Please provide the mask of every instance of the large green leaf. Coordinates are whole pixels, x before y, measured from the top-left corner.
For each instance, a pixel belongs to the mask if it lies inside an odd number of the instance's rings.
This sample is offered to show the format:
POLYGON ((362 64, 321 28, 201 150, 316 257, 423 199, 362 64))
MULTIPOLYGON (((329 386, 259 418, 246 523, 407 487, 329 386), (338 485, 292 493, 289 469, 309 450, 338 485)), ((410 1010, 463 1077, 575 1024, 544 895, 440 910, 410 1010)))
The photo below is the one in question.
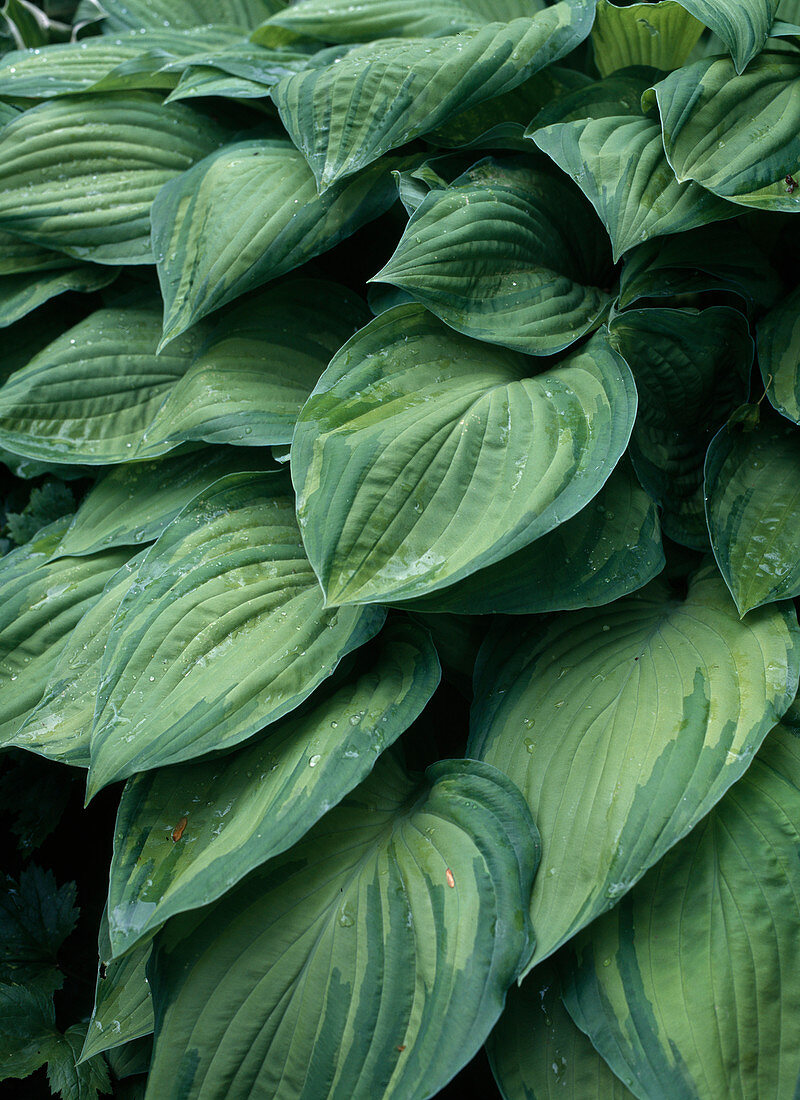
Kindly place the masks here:
POLYGON ((560 982, 556 967, 548 960, 536 968, 521 986, 510 988, 504 1011, 487 1042, 487 1051, 495 1078, 506 1100, 632 1100, 633 1094, 614 1073, 570 1017, 561 1000, 560 982))
POLYGON ((435 593, 412 602, 408 607, 425 611, 442 611, 477 615, 495 613, 528 614, 604 605, 637 589, 653 579, 665 565, 658 519, 653 501, 640 486, 629 462, 623 460, 591 503, 553 531, 501 561, 435 593))
POLYGON ((747 771, 703 821, 652 870, 618 906, 574 940, 574 962, 564 992, 569 1011, 616 1071, 634 1078, 637 1096, 654 1100, 667 1096, 682 1100, 704 1097, 794 1097, 800 1074, 800 991, 796 968, 800 903, 800 741, 797 731, 778 726, 768 737, 747 771))
POLYGON ((322 253, 386 210, 397 197, 394 183, 385 165, 378 165, 318 197, 312 174, 303 156, 285 139, 248 140, 225 147, 164 188, 153 205, 153 239, 164 303, 164 343, 176 336, 205 314, 322 253))
POLYGON ((646 94, 646 102, 656 101, 659 109, 667 158, 679 181, 696 181, 709 191, 736 204, 791 213, 800 212, 800 189, 792 180, 800 167, 800 57, 782 52, 761 54, 743 74, 737 76, 731 60, 712 57, 700 60, 673 73, 646 94))
POLYGON ((741 73, 752 59, 764 47, 781 0, 676 0, 685 9, 712 30, 727 46, 734 60, 736 71, 741 73))
POLYGON ((232 308, 209 337, 187 371, 171 391, 144 434, 144 447, 196 440, 253 447, 290 443, 299 412, 333 355, 370 316, 362 299, 336 283, 305 279, 274 286, 232 308))
POLYGON ((285 78, 272 89, 272 98, 293 141, 307 158, 321 191, 377 159, 380 155, 444 123, 449 117, 509 90, 574 48, 589 34, 596 0, 564 0, 527 18, 518 18, 506 23, 488 22, 476 29, 438 39, 389 39, 354 48, 336 61, 326 57, 299 73, 285 78))
POLYGON ((590 117, 542 126, 539 119, 534 120, 527 133, 539 148, 551 157, 560 168, 571 176, 592 204, 607 230, 612 242, 615 262, 626 251, 648 239, 690 229, 733 215, 736 209, 694 183, 677 180, 666 158, 659 123, 636 108, 631 112, 596 118, 590 117))
POLYGON ((106 648, 91 743, 90 794, 118 778, 235 745, 298 706, 332 672, 343 656, 375 635, 386 614, 378 609, 324 610, 321 591, 304 554, 294 514, 294 500, 283 474, 232 474, 199 495, 167 529, 149 551, 117 613, 106 648))
POLYGON ((67 637, 50 671, 40 699, 5 743, 72 766, 89 768, 91 731, 103 657, 114 617, 122 599, 133 583, 143 555, 139 554, 126 562, 108 578, 102 592, 79 619, 67 637))
POLYGON ((14 323, 57 295, 71 291, 85 293, 94 292, 110 284, 117 276, 117 271, 99 265, 77 262, 66 268, 51 271, 12 275, 0 277, 0 329, 14 323))
MULTIPOLYGON (((283 6, 282 0, 102 0, 102 8, 106 16, 101 28, 105 34, 115 35, 128 30, 140 31, 168 27, 175 29, 189 29, 212 23, 233 26, 246 30, 254 27, 283 6)), ((80 0, 76 19, 97 17, 90 0, 80 0)))
POLYGON ((739 411, 714 439, 709 448, 705 473, 706 510, 714 553, 741 615, 761 605, 800 594, 800 429, 769 411, 750 406, 739 411))
POLYGON ((781 282, 758 243, 735 223, 713 224, 668 238, 659 238, 636 247, 626 255, 620 279, 619 307, 625 308, 642 298, 673 297, 680 294, 694 294, 705 291, 725 291, 734 293, 749 303, 771 306, 781 294, 781 282))
POLYGON ((800 425, 800 290, 796 289, 761 320, 758 329, 758 356, 760 368, 770 402, 783 416, 800 425))
POLYGON ((719 306, 698 312, 663 308, 630 310, 616 315, 609 329, 611 343, 625 359, 632 371, 639 396, 639 409, 631 440, 631 457, 642 484, 663 508, 662 525, 666 534, 679 543, 698 549, 707 549, 708 541, 703 492, 703 466, 709 442, 731 413, 746 398, 754 347, 745 316, 732 308, 719 306))
POLYGON ((598 0, 597 14, 591 37, 597 67, 602 76, 632 66, 644 65, 666 72, 680 67, 685 62, 703 32, 703 24, 686 10, 679 0, 663 0, 659 3, 634 3, 622 8, 607 0, 598 0))
POLYGON ((256 453, 221 447, 195 450, 152 461, 119 465, 103 475, 84 498, 55 554, 70 556, 87 554, 118 545, 137 545, 154 540, 192 499, 216 480, 231 473, 256 470, 261 462, 268 469, 271 461, 261 452, 256 453))
POLYGON ((357 5, 345 0, 301 0, 271 17, 267 25, 286 27, 298 34, 311 36, 335 43, 371 42, 383 38, 451 35, 461 31, 477 28, 488 22, 510 20, 533 15, 545 6, 545 0, 361 0, 357 5))
POLYGON ((275 1100, 338 1097, 420 1100, 437 1092, 476 1052, 502 1010, 505 993, 531 950, 526 906, 538 854, 535 829, 519 792, 500 774, 473 760, 443 761, 431 767, 423 780, 415 783, 385 755, 365 783, 329 814, 295 847, 260 870, 210 908, 172 919, 156 940, 151 976, 156 1016, 156 1038, 147 1096, 241 1100, 260 1094, 275 1100))
POLYGON ((18 237, 4 230, 0 230, 0 246, 2 250, 0 257, 0 275, 20 274, 75 267, 74 261, 62 253, 48 249, 18 237))
POLYGON ((149 216, 151 204, 160 187, 221 144, 224 133, 219 125, 179 104, 164 105, 156 95, 133 92, 50 100, 30 109, 0 130, 0 226, 31 240, 76 257, 114 265, 152 263, 149 216))
POLYGON ((564 614, 543 626, 534 620, 528 629, 491 633, 478 658, 469 755, 489 761, 504 770, 525 793, 542 836, 543 864, 534 886, 531 915, 537 937, 536 961, 543 959, 615 902, 702 818, 744 772, 763 739, 794 698, 800 672, 800 638, 795 611, 790 603, 760 609, 742 623, 723 581, 712 565, 695 574, 685 600, 675 599, 661 580, 605 609, 564 614))
POLYGON ((443 587, 512 554, 576 514, 601 489, 627 445, 635 414, 636 395, 629 369, 611 349, 603 332, 558 364, 532 378, 533 361, 519 353, 473 341, 450 330, 418 305, 388 309, 353 337, 334 358, 300 415, 292 446, 291 466, 305 548, 330 604, 409 599, 443 587))
POLYGON ((611 301, 610 287, 614 280, 607 239, 590 208, 567 182, 532 167, 528 159, 482 161, 456 179, 450 187, 430 191, 413 214, 391 259, 373 279, 400 287, 459 332, 531 354, 547 355, 562 350, 599 325, 611 301))
MULTIPOLYGON (((145 35, 131 30, 113 38, 101 36, 68 43, 51 45, 41 49, 11 51, 0 58, 0 96, 44 99, 88 91, 113 73, 119 67, 148 55, 153 59, 150 69, 153 74, 173 58, 188 56, 212 45, 220 45, 241 40, 241 35, 229 30, 206 28, 192 32, 161 29, 150 29, 145 35)), ((166 82, 160 74, 148 85, 155 88, 178 82, 177 74, 166 82)))
POLYGON ((44 561, 53 539, 51 531, 60 532, 64 525, 59 522, 4 558, 0 570, 0 685, 2 689, 2 707, 0 711, 0 742, 9 744, 29 710, 41 699, 53 668, 73 629, 84 613, 99 597, 106 582, 126 560, 127 552, 114 550, 83 558, 63 558, 53 562, 44 561))
POLYGON ((215 901, 255 868, 291 847, 333 806, 368 775, 378 756, 416 719, 438 684, 441 669, 430 636, 411 621, 391 621, 350 675, 268 730, 264 737, 229 756, 148 772, 131 780, 126 787, 118 811, 109 893, 110 933, 115 954, 123 953, 174 915, 215 901))
MULTIPOLYGON (((103 464, 124 462, 137 455, 145 429, 175 382, 185 373, 202 340, 203 332, 196 328, 160 355, 155 355, 161 328, 160 311, 150 303, 98 310, 48 345, 0 388, 0 445, 14 453, 50 462, 103 464)), ((163 443, 160 450, 169 451, 175 444, 163 443)), ((154 446, 147 453, 158 453, 154 446)))
POLYGON ((146 965, 151 954, 152 944, 150 937, 139 943, 121 958, 112 959, 107 916, 105 911, 101 922, 99 949, 100 963, 98 970, 94 1006, 80 1058, 83 1061, 103 1052, 152 1034, 154 1026, 152 999, 146 973, 146 965))

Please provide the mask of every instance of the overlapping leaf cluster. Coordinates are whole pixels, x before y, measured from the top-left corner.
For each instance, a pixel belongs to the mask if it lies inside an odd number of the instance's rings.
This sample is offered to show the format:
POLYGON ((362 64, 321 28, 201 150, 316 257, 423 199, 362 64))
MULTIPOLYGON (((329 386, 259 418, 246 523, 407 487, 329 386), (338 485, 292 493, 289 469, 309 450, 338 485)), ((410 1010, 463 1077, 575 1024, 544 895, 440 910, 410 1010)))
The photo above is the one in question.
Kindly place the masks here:
MULTIPOLYGON (((64 24, 21 0, 8 0, 0 82, 0 457, 15 479, 5 503, 7 552, 0 562, 0 744, 87 770, 88 797, 122 779, 94 1010, 69 1096, 110 1088, 101 1056, 147 1098, 429 1098, 485 1045, 504 1097, 792 1098, 800 1081, 800 708, 800 627, 800 330, 796 251, 800 188, 800 6, 789 0, 673 0, 620 6, 600 0, 122 0, 82 1, 64 24)), ((0 989, 0 1077, 22 1077, 65 1049, 46 997, 15 972, 0 989)))

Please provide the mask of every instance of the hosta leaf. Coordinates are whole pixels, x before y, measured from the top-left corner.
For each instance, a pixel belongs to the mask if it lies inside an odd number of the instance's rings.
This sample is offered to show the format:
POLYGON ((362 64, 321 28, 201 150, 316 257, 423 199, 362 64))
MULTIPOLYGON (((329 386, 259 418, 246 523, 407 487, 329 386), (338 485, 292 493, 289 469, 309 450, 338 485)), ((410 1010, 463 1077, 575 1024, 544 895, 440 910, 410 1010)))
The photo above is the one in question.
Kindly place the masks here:
POLYGON ((660 112, 666 156, 680 182, 694 180, 705 188, 735 204, 791 213, 800 212, 800 188, 790 181, 800 168, 800 62, 795 53, 765 53, 756 58, 742 75, 737 76, 731 60, 712 57, 698 61, 671 74, 645 95, 648 102, 656 101, 660 112))
POLYGON ((641 881, 619 906, 577 937, 564 997, 572 1015, 616 1070, 635 1078, 636 1096, 695 1100, 697 1096, 792 1097, 800 1072, 800 989, 796 981, 797 931, 800 924, 800 872, 797 855, 800 838, 800 738, 780 725, 771 732, 747 771, 706 818, 641 881))
POLYGON ((293 441, 291 465, 305 547, 330 604, 409 599, 443 587, 512 554, 574 515, 600 490, 627 445, 635 414, 636 396, 629 370, 610 348, 603 332, 558 364, 532 378, 533 362, 519 353, 479 343, 453 332, 419 306, 401 306, 383 313, 353 337, 333 359, 300 416, 293 441))
POLYGON ((793 700, 800 670, 800 634, 794 609, 789 603, 759 610, 742 623, 723 581, 711 565, 695 574, 685 600, 674 599, 661 581, 604 609, 563 614, 542 628, 534 621, 528 630, 491 633, 478 658, 469 755, 493 763, 507 773, 525 793, 543 839, 542 867, 534 886, 530 915, 537 935, 536 961, 543 959, 615 902, 704 816, 746 769, 763 738, 793 700))
POLYGON ((619 71, 603 79, 591 81, 565 95, 557 97, 540 111, 529 127, 531 134, 537 129, 557 123, 641 114, 641 96, 658 74, 648 67, 640 66, 619 71))
POLYGON ((149 937, 130 949, 122 958, 112 959, 107 917, 104 912, 101 925, 99 952, 100 956, 94 1006, 80 1058, 83 1061, 103 1052, 152 1034, 154 1026, 152 999, 145 969, 152 950, 152 941, 149 937))
POLYGON ((607 240, 589 207, 566 181, 531 167, 527 160, 488 160, 480 162, 446 188, 429 192, 410 219, 392 258, 374 278, 400 287, 459 332, 531 354, 550 354, 561 350, 599 325, 612 298, 608 289, 614 280, 607 240))
POLYGON ((509 990, 505 1008, 487 1043, 487 1051, 495 1078, 506 1100, 632 1100, 633 1094, 611 1070, 583 1032, 573 1022, 561 1000, 559 978, 556 968, 549 961, 539 965, 520 987, 514 986, 509 990))
POLYGON ((716 430, 746 397, 753 357, 753 344, 744 315, 728 307, 712 307, 701 312, 661 308, 632 310, 616 315, 609 328, 611 342, 633 371, 639 397, 639 408, 629 450, 641 483, 663 508, 662 525, 666 534, 677 542, 700 550, 709 547, 703 493, 703 467, 706 451, 716 430))
MULTIPOLYGON (((128 30, 147 30, 168 27, 175 29, 190 29, 213 23, 232 26, 247 30, 258 25, 282 6, 282 0, 102 0, 102 7, 105 14, 102 29, 105 34, 116 34, 128 30)), ((94 16, 89 0, 82 0, 78 7, 77 18, 94 16)))
POLYGON ((369 164, 384 153, 442 124, 451 116, 512 89, 545 66, 565 55, 589 34, 596 0, 564 0, 528 18, 518 18, 506 23, 489 22, 474 30, 437 39, 389 39, 354 48, 335 63, 320 63, 278 82, 271 95, 293 141, 308 159, 320 191, 369 164))
POLYGON ((52 668, 41 698, 6 743, 72 766, 89 768, 91 731, 102 662, 113 619, 123 597, 132 584, 144 554, 139 554, 126 562, 108 578, 102 592, 80 618, 65 641, 52 668))
POLYGON ((764 46, 781 0, 677 0, 685 9, 712 30, 727 46, 734 60, 736 71, 740 73, 764 46))
POLYGON ((184 70, 176 86, 164 102, 170 102, 210 96, 238 99, 264 99, 268 94, 268 88, 263 84, 222 73, 218 69, 202 66, 192 66, 184 70))
POLYGON ((369 42, 386 37, 418 37, 448 35, 479 27, 488 22, 505 21, 533 15, 545 6, 544 0, 397 0, 362 0, 356 6, 347 0, 301 0, 271 17, 267 24, 285 27, 297 33, 337 43, 369 42))
POLYGON ((232 474, 198 496, 166 530, 150 550, 119 609, 106 648, 91 744, 90 794, 116 779, 235 745, 298 706, 332 672, 343 656, 374 636, 384 620, 380 609, 324 610, 321 592, 304 554, 294 514, 294 499, 282 474, 232 474))
MULTIPOLYGON (((232 31, 204 29, 194 32, 165 30, 162 26, 159 30, 152 29, 146 34, 130 31, 113 38, 106 35, 63 44, 50 45, 41 49, 11 51, 0 58, 0 95, 33 99, 44 99, 87 91, 110 75, 120 66, 148 54, 156 58, 151 68, 154 73, 165 63, 176 57, 188 56, 215 42, 219 44, 240 40, 241 36, 232 31)), ((157 77, 153 88, 162 86, 163 78, 157 77)))
POLYGON ((115 269, 87 263, 74 263, 70 267, 44 272, 39 271, 28 274, 17 274, 0 277, 0 329, 17 321, 55 296, 71 291, 88 293, 99 290, 113 282, 117 275, 115 269))
POLYGON ((113 546, 142 544, 154 540, 192 499, 218 479, 230 473, 255 470, 261 461, 267 469, 271 463, 261 453, 245 452, 229 448, 206 448, 151 461, 117 466, 102 476, 84 498, 56 552, 60 556, 84 555, 113 546))
POLYGON ((642 587, 663 569, 664 559, 655 505, 639 484, 628 461, 620 462, 596 497, 574 517, 513 555, 436 593, 412 602, 409 607, 426 611, 445 611, 475 615, 495 613, 538 613, 603 605, 642 587))
POLYGON ((758 356, 760 368, 770 402, 783 416, 800 425, 800 291, 795 290, 760 321, 758 329, 758 356))
POLYGON ((302 155, 287 140, 248 140, 230 145, 205 160, 161 191, 153 207, 153 237, 164 304, 164 342, 172 339, 205 314, 327 250, 388 208, 396 198, 395 186, 387 169, 380 164, 318 197, 314 179, 302 155))
MULTIPOLYGON (((4 744, 11 739, 29 711, 41 698, 56 661, 72 630, 84 613, 99 597, 106 582, 123 563, 127 555, 124 551, 114 550, 84 558, 63 558, 53 562, 39 563, 41 548, 50 542, 47 533, 7 555, 0 569, 0 684, 2 688, 2 707, 0 711, 0 741, 4 744)), ((60 523, 52 527, 64 530, 60 523)))
POLYGON ((364 784, 328 815, 292 850, 255 873, 211 908, 172 919, 156 941, 151 977, 156 1015, 156 1039, 147 1095, 239 1099, 260 1094, 281 1100, 298 1097, 421 1098, 435 1094, 476 1052, 502 1009, 505 993, 531 949, 525 907, 538 854, 533 824, 518 791, 493 769, 472 760, 444 761, 433 766, 422 781, 414 782, 385 756, 364 784))
MULTIPOLYGON (((123 462, 136 456, 145 429, 175 382, 185 373, 202 340, 202 331, 195 330, 157 357, 156 352, 161 327, 159 310, 148 304, 98 310, 51 343, 0 388, 0 445, 12 452, 50 462, 103 464, 123 462)), ((175 444, 162 444, 161 451, 170 450, 175 444)))
POLYGON ((76 267, 74 261, 64 254, 22 239, 4 230, 0 230, 0 246, 2 250, 0 257, 0 275, 21 274, 76 267))
POLYGON ((158 96, 133 92, 92 96, 77 96, 45 102, 27 111, 0 131, 0 226, 40 244, 62 250, 75 257, 113 265, 151 263, 149 211, 153 199, 163 185, 220 145, 224 134, 219 125, 179 104, 163 105, 158 96))
POLYGON ((626 255, 620 279, 619 308, 626 308, 641 298, 672 297, 681 294, 715 290, 733 292, 749 303, 770 306, 781 294, 781 281, 756 242, 735 223, 707 225, 669 238, 657 239, 638 246, 626 255))
POLYGON ((597 14, 591 37, 597 67, 602 76, 632 66, 645 65, 666 72, 682 66, 700 37, 704 25, 686 10, 679 0, 664 0, 660 3, 634 3, 626 7, 619 7, 608 0, 598 0, 597 14))
POLYGON ((535 119, 528 131, 536 145, 575 181, 592 204, 607 230, 612 242, 615 261, 632 247, 651 238, 688 230, 734 214, 736 209, 692 182, 678 182, 666 158, 658 121, 638 113, 555 123, 540 129, 535 119))
POLYGON ((184 376, 171 391, 144 435, 144 446, 199 440, 252 447, 290 443, 299 412, 333 355, 370 316, 362 300, 342 286, 319 280, 298 280, 269 288, 229 311, 201 349, 184 376))
POLYGON ((705 476, 706 510, 714 554, 741 614, 767 603, 800 594, 800 429, 774 414, 750 407, 739 412, 718 434, 709 447, 705 476))
POLYGON ((109 893, 110 930, 114 953, 122 953, 174 915, 213 902, 256 867, 291 847, 333 806, 368 775, 378 756, 416 719, 438 684, 440 672, 436 651, 426 631, 404 619, 389 624, 348 678, 268 730, 264 737, 230 756, 148 772, 131 780, 125 789, 118 814, 109 893))

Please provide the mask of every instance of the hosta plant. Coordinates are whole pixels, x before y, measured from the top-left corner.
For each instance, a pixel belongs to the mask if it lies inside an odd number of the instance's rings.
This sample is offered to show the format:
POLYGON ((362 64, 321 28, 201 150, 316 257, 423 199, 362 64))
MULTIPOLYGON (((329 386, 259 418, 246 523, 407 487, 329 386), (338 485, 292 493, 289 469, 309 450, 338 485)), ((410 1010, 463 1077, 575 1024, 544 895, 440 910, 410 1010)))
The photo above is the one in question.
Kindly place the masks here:
POLYGON ((0 1080, 23 1096, 173 1100, 410 1100, 478 1094, 516 1100, 796 1100, 800 1086, 800 644, 800 289, 800 5, 794 0, 357 0, 6 0, 0 16, 0 458, 5 468, 0 586, 0 808, 11 830, 0 893, 0 1080))

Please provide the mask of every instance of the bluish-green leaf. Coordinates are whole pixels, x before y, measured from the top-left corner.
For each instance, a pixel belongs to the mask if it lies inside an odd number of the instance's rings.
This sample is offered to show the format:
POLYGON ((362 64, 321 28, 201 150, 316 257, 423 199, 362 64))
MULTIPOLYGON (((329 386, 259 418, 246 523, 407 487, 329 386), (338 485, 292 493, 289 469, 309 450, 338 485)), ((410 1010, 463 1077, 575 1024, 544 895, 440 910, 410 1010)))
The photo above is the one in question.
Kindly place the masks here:
POLYGON ((101 289, 113 282, 117 275, 117 271, 95 264, 77 262, 57 270, 0 276, 0 329, 14 323, 54 297, 67 292, 90 293, 101 289))
POLYGON ((527 159, 501 161, 489 159, 480 162, 447 187, 430 191, 414 212, 391 259, 374 278, 401 288, 459 332, 531 354, 547 355, 560 351, 600 325, 611 301, 610 287, 614 280, 607 240, 598 221, 573 187, 553 175, 532 167, 527 159))
POLYGON ((700 821, 746 769, 762 741, 794 699, 800 674, 800 633, 794 608, 789 602, 760 609, 741 622, 724 582, 712 564, 695 574, 685 600, 675 598, 666 583, 657 580, 640 592, 601 609, 563 614, 546 623, 491 632, 479 656, 468 754, 499 766, 524 791, 542 837, 543 855, 532 898, 531 917, 538 938, 534 963, 545 958, 629 891, 636 881, 700 821))
POLYGON ((699 1097, 793 1097, 800 1074, 800 988, 796 980, 797 930, 800 925, 800 738, 781 724, 770 733, 750 767, 707 817, 636 886, 620 905, 577 936, 567 953, 565 1000, 571 1014, 617 1072, 633 1078, 636 1095, 647 1100, 695 1100, 699 1097))
POLYGON ((718 564, 742 615, 759 606, 800 594, 800 429, 766 408, 750 407, 739 411, 717 435, 709 447, 705 472, 706 509, 712 545, 718 564))
POLYGON ((291 850, 252 875, 212 907, 172 919, 157 938, 151 974, 156 1015, 155 1047, 147 1094, 152 1100, 168 1093, 175 1099, 241 1100, 258 1095, 284 1100, 300 1097, 415 1100, 434 1095, 478 1050, 500 1013, 507 990, 530 951, 526 904, 538 857, 535 829, 519 792, 498 772, 474 761, 441 761, 416 783, 385 755, 367 780, 291 850))
POLYGON ((709 548, 703 494, 703 466, 710 439, 735 408, 746 398, 754 347, 744 315, 728 307, 716 306, 699 312, 662 308, 628 310, 615 316, 609 328, 611 342, 631 367, 639 396, 639 409, 631 440, 630 454, 641 483, 661 506, 664 533, 677 542, 700 550, 709 548))
POLYGON ((115 265, 152 263, 149 214, 152 202, 161 186, 221 145, 224 133, 219 125, 179 104, 163 105, 157 96, 146 93, 111 93, 104 96, 76 96, 48 101, 27 111, 0 131, 0 226, 47 247, 57 248, 76 258, 115 265))
POLYGON ((382 625, 385 613, 377 608, 324 610, 321 590, 304 555, 294 514, 294 500, 283 474, 233 474, 219 481, 189 504, 151 547, 117 613, 105 651, 91 744, 90 795, 118 778, 234 746, 297 707, 331 673, 344 655, 370 639, 382 625))
POLYGON ((204 315, 325 251, 386 210, 397 196, 388 168, 380 164, 318 197, 313 177, 304 158, 288 141, 278 139, 249 140, 226 146, 162 189, 153 207, 153 239, 164 304, 164 342, 171 340, 204 315))
MULTIPOLYGON (((129 30, 139 31, 169 27, 176 29, 190 29, 213 23, 236 27, 245 31, 256 26, 283 6, 283 0, 102 0, 102 6, 105 16, 102 26, 103 33, 112 35, 129 30)), ((93 17, 95 13, 87 0, 82 0, 78 7, 77 19, 93 17)))
POLYGON ((291 464, 304 545, 330 604, 410 599, 440 589, 521 549, 574 515, 600 491, 628 443, 637 400, 628 367, 611 349, 604 333, 548 370, 533 377, 534 361, 518 353, 473 341, 450 330, 420 306, 401 306, 383 313, 353 337, 334 358, 302 412, 293 438, 291 464))
POLYGON ((477 29, 441 38, 388 39, 354 48, 336 62, 325 59, 277 83, 271 95, 291 138, 310 163, 320 191, 371 163, 383 154, 444 123, 451 116, 512 89, 550 63, 564 56, 589 34, 596 0, 564 0, 527 18, 517 18, 507 23, 489 22, 477 29))
POLYGON ((761 320, 758 329, 758 358, 762 376, 770 402, 784 416, 796 424, 800 424, 800 290, 795 290, 761 320))
POLYGON ((734 60, 736 71, 741 73, 752 59, 764 47, 781 0, 676 0, 685 9, 712 30, 727 46, 734 60))
POLYGON ((118 811, 109 893, 110 932, 114 953, 122 953, 176 914, 215 901, 258 866, 291 847, 330 809, 366 777, 377 759, 418 716, 438 684, 441 669, 428 633, 407 620, 391 621, 352 671, 313 697, 302 711, 285 717, 257 740, 229 756, 149 772, 128 781, 118 811))
POLYGON ((684 64, 703 31, 703 24, 687 11, 681 0, 663 0, 659 3, 635 3, 621 7, 607 0, 598 0, 597 14, 591 37, 596 65, 602 76, 633 66, 644 65, 666 72, 676 69, 684 64))

